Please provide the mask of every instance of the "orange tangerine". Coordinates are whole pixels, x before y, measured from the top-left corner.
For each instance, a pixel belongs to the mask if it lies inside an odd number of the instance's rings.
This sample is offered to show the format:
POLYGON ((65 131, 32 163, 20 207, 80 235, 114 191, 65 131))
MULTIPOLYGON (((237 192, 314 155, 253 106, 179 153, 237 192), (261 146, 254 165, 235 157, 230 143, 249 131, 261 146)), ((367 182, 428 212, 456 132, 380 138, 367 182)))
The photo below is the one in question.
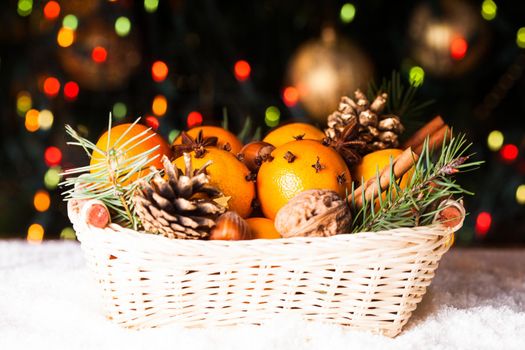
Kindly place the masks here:
POLYGON ((305 123, 291 123, 279 127, 273 130, 267 134, 263 141, 271 144, 276 147, 280 146, 284 144, 299 139, 297 138, 317 140, 322 141, 325 137, 324 132, 312 125, 305 123))
POLYGON ((312 189, 323 189, 336 191, 343 198, 351 189, 351 175, 342 157, 334 150, 315 140, 300 140, 287 143, 276 148, 272 153, 273 160, 265 162, 261 165, 257 177, 257 187, 259 199, 263 213, 267 218, 274 219, 278 210, 296 195, 305 190, 312 189))
POLYGON ((281 236, 275 228, 273 221, 267 218, 256 217, 245 219, 251 229, 255 239, 272 239, 281 238, 281 236))
MULTIPOLYGON (((360 182, 363 178, 365 182, 372 178, 375 178, 378 172, 380 173, 386 167, 390 166, 391 159, 394 160, 398 156, 403 153, 403 150, 397 149, 384 149, 370 153, 364 156, 359 164, 355 168, 353 173, 355 181, 360 182)), ((414 172, 414 168, 412 168, 401 179, 400 186, 403 190, 407 186, 414 172)))

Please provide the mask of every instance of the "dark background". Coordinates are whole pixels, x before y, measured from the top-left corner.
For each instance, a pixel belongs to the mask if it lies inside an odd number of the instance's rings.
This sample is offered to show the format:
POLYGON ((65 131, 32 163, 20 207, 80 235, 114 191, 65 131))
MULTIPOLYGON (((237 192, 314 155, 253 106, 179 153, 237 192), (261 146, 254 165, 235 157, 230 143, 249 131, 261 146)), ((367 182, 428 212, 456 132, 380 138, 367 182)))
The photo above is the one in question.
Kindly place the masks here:
MULTIPOLYGON (((496 17, 490 20, 492 2, 485 2, 485 20, 480 1, 351 1, 356 10, 354 19, 345 22, 341 17, 342 1, 159 1, 157 8, 154 1, 108 0, 59 1, 60 13, 57 18, 46 18, 43 10, 48 2, 34 0, 29 14, 20 9, 20 0, 8 0, 0 4, 0 226, 0 237, 26 237, 30 224, 39 223, 45 229, 45 239, 67 236, 62 229, 70 226, 59 189, 45 184, 44 178, 49 169, 43 153, 50 146, 57 146, 63 153, 60 169, 86 164, 87 159, 80 151, 65 144, 64 123, 71 124, 94 142, 107 125, 108 113, 117 102, 125 103, 127 111, 123 120, 131 121, 140 116, 152 116, 152 101, 156 95, 166 96, 168 103, 167 113, 158 117, 160 133, 167 137, 171 131, 184 129, 190 111, 201 112, 205 124, 218 124, 227 109, 231 131, 240 132, 247 116, 265 132, 265 109, 274 105, 280 110, 282 122, 292 119, 307 120, 310 113, 299 104, 289 108, 282 99, 283 88, 293 83, 289 78, 293 68, 292 57, 309 40, 318 40, 327 28, 334 28, 338 42, 348 42, 352 48, 366 56, 376 82, 396 69, 407 85, 411 67, 420 66, 426 73, 418 94, 419 100, 435 100, 416 120, 420 124, 439 113, 457 130, 466 131, 473 142, 477 158, 487 161, 476 173, 464 175, 459 180, 477 196, 465 200, 470 214, 457 238, 459 245, 516 245, 525 243, 525 200, 517 195, 518 186, 525 184, 525 124, 523 120, 525 112, 525 53, 517 31, 525 25, 525 3, 521 1, 496 1, 496 17), (52 111, 54 119, 51 129, 29 132, 25 126, 26 110, 17 110, 17 101, 22 92, 31 95, 32 109, 52 111), (453 59, 446 38, 431 39, 427 23, 434 23, 461 36, 469 46, 464 57, 453 59), (57 45, 57 36, 67 13, 78 17, 75 43, 66 49, 57 45), (504 136, 504 145, 517 145, 519 155, 506 160, 499 148, 488 149, 487 138, 492 130, 500 130, 504 136), (51 207, 42 213, 34 209, 33 198, 37 190, 47 191, 51 198, 51 207), (154 82, 151 72, 152 63, 158 60, 166 62, 170 72, 164 82, 154 82), (251 65, 251 75, 243 82, 235 78, 234 65, 239 60, 246 60, 251 65), (125 38, 115 35, 115 20, 122 15, 131 20, 131 30, 125 38), (44 92, 44 81, 52 75, 61 83, 58 95, 51 97, 44 92), (106 48, 108 56, 104 63, 92 62, 91 49, 98 44, 106 48), (64 97, 64 83, 78 82, 79 95, 71 101, 64 97)), ((336 56, 336 65, 352 65, 352 56, 337 48, 328 48, 325 54, 336 56)), ((342 86, 348 77, 339 75, 342 86)))

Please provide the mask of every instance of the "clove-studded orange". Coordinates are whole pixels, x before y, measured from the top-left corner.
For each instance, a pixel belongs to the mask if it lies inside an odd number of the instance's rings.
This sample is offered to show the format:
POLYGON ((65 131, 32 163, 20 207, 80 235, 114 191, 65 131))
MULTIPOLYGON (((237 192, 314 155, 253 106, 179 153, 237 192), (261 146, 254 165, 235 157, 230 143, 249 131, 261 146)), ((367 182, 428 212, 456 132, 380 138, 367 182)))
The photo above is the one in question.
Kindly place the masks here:
POLYGON ((274 219, 277 211, 296 195, 305 190, 312 189, 318 189, 333 190, 344 198, 347 191, 350 192, 352 179, 349 170, 341 156, 334 150, 315 140, 300 140, 287 143, 276 148, 272 153, 272 160, 262 163, 257 178, 257 184, 258 196, 263 214, 268 218, 274 219))
POLYGON ((273 146, 277 147, 289 142, 300 139, 323 140, 326 136, 324 132, 312 125, 305 123, 289 123, 279 127, 269 132, 263 140, 263 141, 273 145, 273 146))

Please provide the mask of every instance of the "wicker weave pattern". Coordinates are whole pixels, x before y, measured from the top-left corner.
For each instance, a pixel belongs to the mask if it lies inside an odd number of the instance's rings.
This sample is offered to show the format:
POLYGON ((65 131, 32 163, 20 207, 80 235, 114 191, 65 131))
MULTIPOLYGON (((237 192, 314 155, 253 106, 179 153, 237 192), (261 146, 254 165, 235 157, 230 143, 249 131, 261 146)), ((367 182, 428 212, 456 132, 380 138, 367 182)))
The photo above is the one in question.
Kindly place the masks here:
POLYGON ((102 230, 75 223, 75 227, 89 266, 94 273, 102 291, 107 316, 125 327, 138 328, 158 327, 167 324, 190 326, 232 325, 242 323, 258 324, 278 313, 297 313, 306 319, 341 324, 393 337, 401 331, 425 293, 440 259, 449 247, 452 231, 439 225, 391 230, 381 232, 306 238, 301 237, 274 240, 216 241, 171 240, 164 237, 140 233, 114 225, 102 230))

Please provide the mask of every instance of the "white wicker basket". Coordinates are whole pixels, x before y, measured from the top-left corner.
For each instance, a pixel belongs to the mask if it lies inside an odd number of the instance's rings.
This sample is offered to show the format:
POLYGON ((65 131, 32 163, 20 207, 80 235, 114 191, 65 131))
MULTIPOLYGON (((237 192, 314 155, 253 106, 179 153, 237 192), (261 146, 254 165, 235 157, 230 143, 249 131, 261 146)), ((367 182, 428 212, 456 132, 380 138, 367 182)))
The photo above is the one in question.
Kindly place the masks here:
POLYGON ((393 337, 399 333, 424 295, 442 256, 449 248, 454 231, 461 227, 447 228, 440 224, 422 227, 396 229, 387 231, 337 235, 330 237, 294 238, 270 240, 214 241, 171 240, 165 237, 141 233, 112 224, 104 229, 97 229, 75 221, 74 225, 89 267, 94 274, 102 293, 107 317, 126 327, 146 328, 172 324, 191 326, 233 325, 242 323, 259 324, 279 313, 299 314, 306 319, 340 324, 393 337))

